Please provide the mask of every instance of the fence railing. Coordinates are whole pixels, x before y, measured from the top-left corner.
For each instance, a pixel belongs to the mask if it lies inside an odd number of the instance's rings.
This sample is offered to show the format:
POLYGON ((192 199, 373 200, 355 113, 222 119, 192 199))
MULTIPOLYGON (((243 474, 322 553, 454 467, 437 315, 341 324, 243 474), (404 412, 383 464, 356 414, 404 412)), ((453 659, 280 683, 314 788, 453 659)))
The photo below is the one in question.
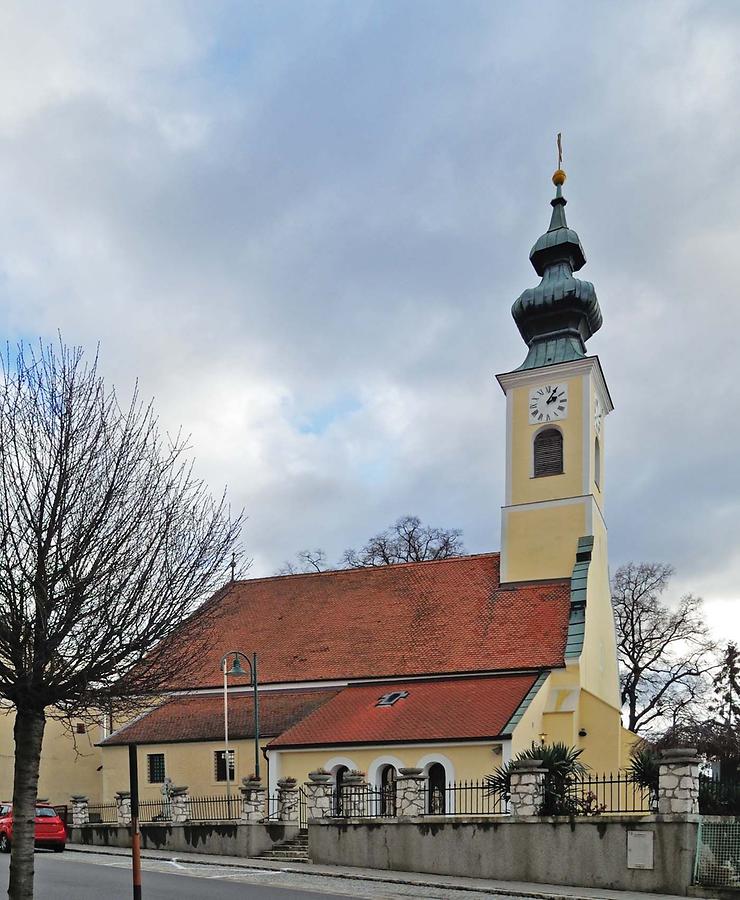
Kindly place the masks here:
POLYGON ((266 819, 279 820, 280 816, 280 799, 278 795, 268 795, 266 798, 266 819))
POLYGON ((699 805, 700 813, 704 815, 740 816, 740 776, 710 776, 701 774, 699 778, 699 805))
POLYGON ((107 804, 91 804, 88 806, 89 824, 117 824, 118 820, 117 806, 116 803, 109 803, 107 804))
POLYGON ((172 810, 171 801, 163 800, 141 800, 139 803, 139 820, 142 822, 168 822, 172 820, 172 810))
POLYGON ((485 781, 475 780, 465 780, 451 783, 445 786, 426 786, 425 791, 424 813, 428 815, 500 815, 507 813, 506 802, 498 792, 493 791, 485 781))
POLYGON ((359 817, 380 818, 395 817, 397 813, 397 801, 395 784, 380 788, 369 786, 343 786, 339 792, 334 792, 333 815, 339 817, 359 817))
POLYGON ((569 808, 565 812, 581 815, 591 815, 603 813, 646 813, 657 812, 657 790, 639 784, 629 772, 621 772, 600 775, 588 772, 583 776, 570 780, 566 790, 566 804, 569 808))
POLYGON ((233 797, 229 798, 224 795, 216 795, 212 796, 193 796, 189 797, 190 819, 196 821, 220 821, 240 819, 242 803, 240 797, 233 797))

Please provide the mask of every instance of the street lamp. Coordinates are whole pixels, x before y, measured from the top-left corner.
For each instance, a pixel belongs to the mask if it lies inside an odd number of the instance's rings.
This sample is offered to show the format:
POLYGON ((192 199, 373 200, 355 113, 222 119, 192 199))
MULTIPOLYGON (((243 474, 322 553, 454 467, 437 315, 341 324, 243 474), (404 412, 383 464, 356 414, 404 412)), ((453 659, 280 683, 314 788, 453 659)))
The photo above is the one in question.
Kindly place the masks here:
POLYGON ((247 655, 237 650, 233 650, 226 653, 222 658, 220 666, 224 679, 224 730, 225 752, 225 770, 227 794, 227 802, 230 801, 231 793, 230 786, 229 743, 228 716, 228 675, 239 677, 249 676, 250 684, 253 688, 254 751, 254 774, 258 780, 260 776, 259 749, 259 709, 257 667, 257 654, 253 653, 251 661, 247 655), (242 667, 241 659, 247 664, 248 671, 242 667), (231 666, 227 667, 229 659, 233 660, 231 666))

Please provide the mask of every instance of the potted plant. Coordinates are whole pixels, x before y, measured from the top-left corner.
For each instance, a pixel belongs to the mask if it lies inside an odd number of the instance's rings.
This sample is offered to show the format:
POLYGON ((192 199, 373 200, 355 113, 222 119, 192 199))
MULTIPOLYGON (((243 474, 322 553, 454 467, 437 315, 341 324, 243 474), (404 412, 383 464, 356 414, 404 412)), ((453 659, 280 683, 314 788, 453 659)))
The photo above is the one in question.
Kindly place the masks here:
POLYGON ((308 776, 311 781, 315 783, 327 783, 331 781, 332 777, 331 773, 322 767, 320 767, 315 770, 311 771, 308 776))
POLYGON ((364 780, 366 774, 363 770, 352 769, 344 775, 343 782, 344 785, 356 785, 361 784, 364 780))
POLYGON ((242 779, 243 786, 247 789, 251 790, 258 789, 262 787, 262 783, 260 778, 253 773, 250 774, 250 775, 242 779))
POLYGON ((279 788, 286 790, 291 790, 295 788, 297 784, 297 778, 290 776, 285 778, 279 779, 277 783, 279 788))
POLYGON ((423 769, 418 767, 399 767, 399 772, 402 776, 407 777, 418 777, 422 775, 423 769))

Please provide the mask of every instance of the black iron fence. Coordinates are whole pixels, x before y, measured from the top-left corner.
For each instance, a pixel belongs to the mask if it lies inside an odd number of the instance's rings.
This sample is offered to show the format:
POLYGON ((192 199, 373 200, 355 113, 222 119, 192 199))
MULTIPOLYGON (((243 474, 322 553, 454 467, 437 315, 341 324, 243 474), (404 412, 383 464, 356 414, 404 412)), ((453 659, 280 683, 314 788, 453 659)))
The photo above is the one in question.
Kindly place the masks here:
POLYGON ((191 796, 189 801, 190 809, 190 819, 196 821, 223 821, 240 819, 242 805, 241 798, 233 796, 229 798, 224 795, 215 795, 213 796, 191 796))
POLYGON ((450 783, 444 786, 429 786, 425 787, 424 812, 429 815, 501 815, 507 812, 505 799, 497 792, 493 791, 485 781, 477 780, 465 780, 450 783))
POLYGON ((740 816, 740 774, 731 776, 727 774, 720 776, 703 775, 699 776, 699 805, 700 813, 704 815, 735 816, 740 816))
POLYGON ((395 783, 379 788, 363 785, 343 785, 339 791, 334 794, 333 815, 340 817, 361 817, 378 818, 395 817, 397 813, 397 799, 395 783))
POLYGON ((657 812, 657 791, 636 781, 630 772, 621 772, 600 775, 589 772, 583 776, 569 779, 564 789, 555 781, 547 781, 546 786, 546 807, 553 807, 545 811, 553 814, 594 815, 606 813, 650 813, 657 812))
POLYGON ((139 820, 144 823, 151 822, 168 822, 172 820, 172 808, 171 801, 165 799, 161 800, 139 800, 139 820))
POLYGON ((108 803, 106 804, 91 804, 88 806, 89 824, 117 824, 118 820, 117 803, 108 803))

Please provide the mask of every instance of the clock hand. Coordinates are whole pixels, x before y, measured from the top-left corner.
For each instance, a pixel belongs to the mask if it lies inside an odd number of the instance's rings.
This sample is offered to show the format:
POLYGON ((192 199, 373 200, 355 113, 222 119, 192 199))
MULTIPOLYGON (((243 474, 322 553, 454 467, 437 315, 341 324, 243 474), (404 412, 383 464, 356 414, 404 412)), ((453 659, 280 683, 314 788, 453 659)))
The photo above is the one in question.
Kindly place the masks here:
POLYGON ((556 391, 553 391, 551 395, 546 402, 548 405, 556 401, 556 391))

